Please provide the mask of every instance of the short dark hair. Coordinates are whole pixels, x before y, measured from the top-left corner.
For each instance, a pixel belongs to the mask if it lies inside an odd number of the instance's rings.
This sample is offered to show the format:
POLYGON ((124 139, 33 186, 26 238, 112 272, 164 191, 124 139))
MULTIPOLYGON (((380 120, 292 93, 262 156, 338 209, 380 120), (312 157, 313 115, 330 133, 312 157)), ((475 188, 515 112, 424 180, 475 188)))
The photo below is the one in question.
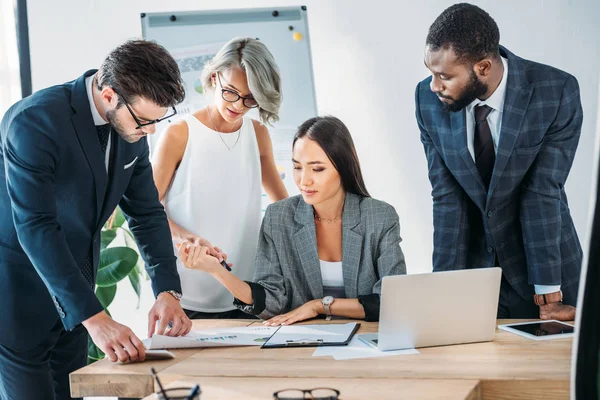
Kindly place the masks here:
POLYGON ((331 116, 314 117, 304 122, 298 129, 293 141, 294 146, 297 140, 305 136, 319 144, 326 154, 340 175, 342 185, 345 191, 366 197, 370 197, 365 185, 362 174, 359 161, 352 138, 348 129, 342 121, 335 117, 331 116))
POLYGON ((185 97, 185 91, 178 66, 174 59, 164 47, 152 41, 140 40, 129 40, 110 52, 103 62, 96 76, 96 83, 100 91, 107 86, 113 88, 123 100, 130 103, 136 95, 152 102, 161 107, 171 107, 182 102, 185 97))
POLYGON ((435 51, 449 47, 453 49, 459 59, 473 62, 477 62, 488 56, 498 59, 500 34, 498 27, 493 18, 485 11, 477 6, 466 3, 459 3, 445 9, 432 24, 427 35, 426 43, 435 51))

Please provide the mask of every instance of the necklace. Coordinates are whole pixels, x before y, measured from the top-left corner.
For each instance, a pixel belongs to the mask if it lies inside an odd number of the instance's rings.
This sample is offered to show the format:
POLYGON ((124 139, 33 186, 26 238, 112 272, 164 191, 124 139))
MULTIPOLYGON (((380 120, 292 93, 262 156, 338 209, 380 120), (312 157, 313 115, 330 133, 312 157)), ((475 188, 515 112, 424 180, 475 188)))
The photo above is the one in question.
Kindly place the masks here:
POLYGON ((237 132, 237 137, 234 143, 230 148, 222 137, 222 133, 217 129, 212 118, 212 115, 210 109, 210 105, 207 109, 209 114, 209 118, 214 130, 217 132, 220 139, 226 148, 230 151, 236 146, 239 140, 241 131, 241 128, 243 124, 243 120, 237 132))
POLYGON ((342 220, 342 216, 339 216, 332 219, 328 219, 319 217, 315 211, 314 216, 314 218, 318 220, 320 222, 332 223, 341 221, 342 220))

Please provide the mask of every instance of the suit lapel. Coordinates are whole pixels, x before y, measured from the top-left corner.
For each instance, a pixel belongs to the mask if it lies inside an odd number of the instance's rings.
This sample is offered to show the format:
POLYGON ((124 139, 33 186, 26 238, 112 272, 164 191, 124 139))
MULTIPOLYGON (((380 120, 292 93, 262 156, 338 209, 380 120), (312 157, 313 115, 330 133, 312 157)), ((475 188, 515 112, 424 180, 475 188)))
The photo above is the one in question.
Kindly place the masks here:
POLYGON ((524 79, 520 59, 501 46, 501 52, 508 60, 508 72, 506 92, 503 110, 500 139, 497 148, 496 159, 495 163, 489 191, 488 202, 493 193, 512 153, 516 141, 519 135, 520 131, 533 91, 532 85, 524 79))
MULTIPOLYGON (((462 185, 469 194, 471 198, 480 209, 484 209, 486 193, 484 184, 471 155, 469 154, 466 138, 467 138, 466 123, 466 110, 461 110, 463 111, 449 113, 450 117, 451 130, 453 135, 456 151, 458 151, 461 156, 471 175, 476 181, 476 188, 469 190, 472 186, 466 185, 462 185)), ((459 176, 458 181, 462 180, 459 176)))
POLYGON ((342 231, 342 259, 343 279, 347 298, 356 298, 358 295, 358 277, 360 262, 363 236, 353 230, 360 222, 359 196, 351 193, 346 194, 342 220, 343 224, 342 231))
POLYGON ((294 235, 296 251, 301 263, 303 271, 306 277, 306 283, 311 294, 314 299, 318 299, 323 297, 323 288, 316 238, 316 230, 314 220, 313 208, 302 200, 300 200, 296 209, 295 221, 301 224, 301 227, 296 231, 294 235))
POLYGON ((87 72, 73 83, 71 99, 71 105, 75 112, 71 119, 80 143, 92 172, 94 180, 96 195, 96 214, 97 220, 100 218, 102 206, 106 191, 107 177, 104 161, 100 150, 100 146, 90 109, 90 104, 87 95, 85 83, 85 78, 96 72, 93 70, 87 72))

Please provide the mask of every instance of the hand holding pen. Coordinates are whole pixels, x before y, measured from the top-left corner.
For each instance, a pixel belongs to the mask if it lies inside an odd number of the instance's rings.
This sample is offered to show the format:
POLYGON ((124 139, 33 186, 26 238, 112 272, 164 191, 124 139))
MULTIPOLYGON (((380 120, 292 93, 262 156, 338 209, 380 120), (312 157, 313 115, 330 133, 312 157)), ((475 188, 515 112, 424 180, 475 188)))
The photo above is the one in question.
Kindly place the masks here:
POLYGON ((216 257, 211 254, 211 249, 207 246, 198 246, 185 242, 177 245, 179 252, 179 258, 186 268, 205 271, 211 273, 214 269, 216 264, 219 264, 228 271, 231 271, 231 264, 227 264, 227 255, 221 251, 218 247, 214 247, 215 251, 219 253, 222 257, 216 257))

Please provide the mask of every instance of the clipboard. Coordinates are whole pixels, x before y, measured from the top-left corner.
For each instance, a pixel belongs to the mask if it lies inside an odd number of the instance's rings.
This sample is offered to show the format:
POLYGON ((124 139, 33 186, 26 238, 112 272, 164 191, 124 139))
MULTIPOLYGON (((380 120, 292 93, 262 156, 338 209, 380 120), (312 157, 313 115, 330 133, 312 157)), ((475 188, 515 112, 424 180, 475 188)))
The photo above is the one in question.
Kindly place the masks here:
POLYGON ((353 322, 344 324, 325 324, 303 325, 294 325, 282 326, 260 347, 264 349, 279 348, 306 347, 337 346, 343 346, 348 344, 360 327, 360 323, 353 322))

